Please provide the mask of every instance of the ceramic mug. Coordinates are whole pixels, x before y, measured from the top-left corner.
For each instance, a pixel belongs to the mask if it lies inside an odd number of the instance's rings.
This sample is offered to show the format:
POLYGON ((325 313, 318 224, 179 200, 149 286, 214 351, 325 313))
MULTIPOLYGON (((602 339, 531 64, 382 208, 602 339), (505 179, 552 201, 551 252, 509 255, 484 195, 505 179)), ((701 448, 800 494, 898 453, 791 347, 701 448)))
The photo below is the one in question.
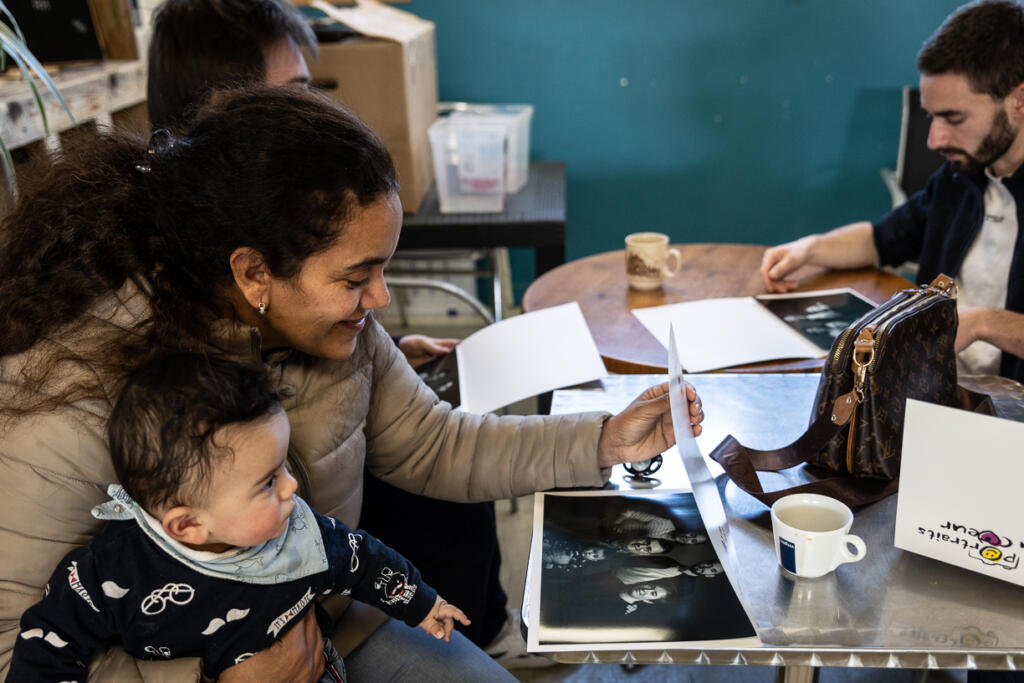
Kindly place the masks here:
POLYGON ((660 287, 664 278, 674 275, 681 267, 681 254, 676 248, 669 248, 669 237, 663 233, 641 232, 628 235, 625 240, 627 279, 630 287, 639 290, 651 290, 660 287), (675 264, 670 268, 668 264, 670 260, 675 264))
POLYGON ((775 547, 779 563, 785 571, 800 577, 815 578, 826 575, 841 564, 860 561, 866 555, 866 546, 860 537, 848 533, 853 521, 853 514, 849 507, 836 499, 817 494, 804 493, 789 495, 779 499, 771 506, 771 517, 775 547))

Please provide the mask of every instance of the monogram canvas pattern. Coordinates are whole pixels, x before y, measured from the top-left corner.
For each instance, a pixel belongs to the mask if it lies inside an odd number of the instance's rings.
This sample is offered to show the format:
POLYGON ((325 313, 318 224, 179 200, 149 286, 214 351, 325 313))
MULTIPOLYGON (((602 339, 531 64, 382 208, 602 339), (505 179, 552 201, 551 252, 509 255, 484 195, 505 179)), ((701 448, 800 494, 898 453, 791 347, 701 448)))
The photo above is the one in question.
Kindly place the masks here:
POLYGON ((906 398, 912 398, 944 405, 954 405, 956 401, 956 364, 954 342, 957 326, 956 302, 954 298, 936 290, 922 289, 901 292, 851 326, 852 334, 840 336, 836 341, 818 387, 812 419, 828 418, 838 397, 853 390, 852 339, 860 329, 877 321, 874 356, 865 375, 863 396, 847 427, 808 463, 842 474, 887 480, 898 478, 906 398), (854 430, 852 472, 847 467, 847 448, 850 429, 854 430))

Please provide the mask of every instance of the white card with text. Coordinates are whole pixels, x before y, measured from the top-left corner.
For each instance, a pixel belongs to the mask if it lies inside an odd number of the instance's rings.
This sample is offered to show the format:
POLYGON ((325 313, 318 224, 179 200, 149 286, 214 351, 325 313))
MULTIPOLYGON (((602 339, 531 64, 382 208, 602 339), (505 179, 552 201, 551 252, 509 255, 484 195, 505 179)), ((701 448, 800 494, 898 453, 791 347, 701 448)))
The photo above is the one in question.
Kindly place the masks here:
POLYGON ((907 400, 895 536, 897 547, 1012 583, 1024 586, 1024 499, 1019 492, 1019 483, 1024 475, 1024 423, 1007 420, 914 400, 907 400))

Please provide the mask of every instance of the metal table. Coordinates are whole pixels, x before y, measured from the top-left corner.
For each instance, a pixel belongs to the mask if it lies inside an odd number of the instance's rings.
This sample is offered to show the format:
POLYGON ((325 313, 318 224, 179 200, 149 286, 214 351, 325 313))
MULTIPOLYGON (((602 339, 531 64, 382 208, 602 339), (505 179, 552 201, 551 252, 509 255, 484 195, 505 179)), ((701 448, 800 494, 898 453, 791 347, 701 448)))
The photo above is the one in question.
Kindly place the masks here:
MULTIPOLYGON (((864 539, 870 552, 864 561, 844 566, 822 579, 792 579, 783 575, 775 559, 768 509, 721 476, 718 480, 741 566, 739 579, 761 642, 761 646, 683 650, 577 651, 557 653, 556 660, 569 663, 592 662, 767 665, 784 667, 786 680, 813 680, 818 666, 935 669, 1024 669, 1024 588, 901 550, 893 546, 896 496, 856 511, 852 531, 864 539)), ((787 443, 804 431, 819 377, 812 374, 706 374, 687 377, 697 388, 708 411, 703 433, 697 440, 705 455, 729 432, 753 448, 773 448, 787 443)), ((556 393, 552 412, 599 409, 618 410, 647 387, 665 379, 658 375, 621 375, 609 377, 588 389, 556 393)), ((1024 386, 995 377, 962 378, 962 382, 992 393, 999 416, 1024 421, 1024 386)), ((667 453, 655 484, 666 488, 679 487, 682 466, 673 450, 667 453)), ((620 488, 631 487, 623 469, 617 467, 610 485, 620 488)), ((790 484, 773 474, 764 480, 766 487, 780 488, 790 484)), ((713 472, 721 473, 721 467, 711 461, 713 472)))

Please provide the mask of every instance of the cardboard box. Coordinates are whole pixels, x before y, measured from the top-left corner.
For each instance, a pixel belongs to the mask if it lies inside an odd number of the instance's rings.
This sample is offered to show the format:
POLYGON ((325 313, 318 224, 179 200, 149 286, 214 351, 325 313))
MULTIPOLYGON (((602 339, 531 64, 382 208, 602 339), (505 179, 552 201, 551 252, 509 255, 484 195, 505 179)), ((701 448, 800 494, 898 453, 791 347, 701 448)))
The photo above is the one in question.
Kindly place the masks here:
POLYGON ((401 202, 405 212, 416 213, 434 178, 431 151, 427 131, 437 114, 438 94, 434 23, 370 0, 358 0, 355 7, 336 7, 321 1, 313 2, 313 6, 354 31, 340 42, 326 42, 321 38, 318 60, 310 64, 312 80, 350 109, 380 136, 393 157, 399 177, 401 202))

